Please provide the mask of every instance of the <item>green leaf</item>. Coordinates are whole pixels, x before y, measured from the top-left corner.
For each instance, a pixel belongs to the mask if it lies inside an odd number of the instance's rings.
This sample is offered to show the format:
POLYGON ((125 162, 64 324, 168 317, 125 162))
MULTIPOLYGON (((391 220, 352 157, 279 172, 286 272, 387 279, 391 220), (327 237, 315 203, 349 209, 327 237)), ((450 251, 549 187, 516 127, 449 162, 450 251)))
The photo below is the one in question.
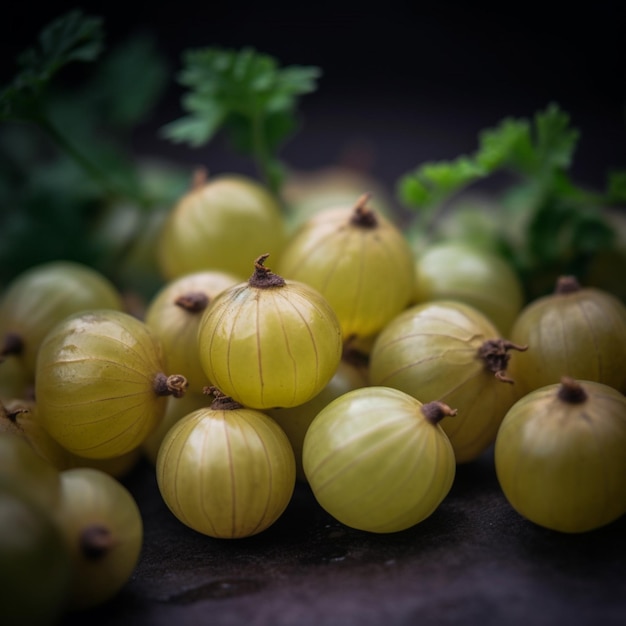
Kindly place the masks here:
POLYGON ((539 171, 550 172, 557 170, 567 170, 571 165, 574 153, 579 137, 579 131, 570 127, 570 118, 568 114, 560 110, 556 104, 551 104, 545 111, 537 114, 535 118, 536 135, 535 140, 535 150, 539 171))
POLYGON ((152 110, 165 91, 170 75, 170 68, 164 56, 158 52, 155 39, 147 31, 133 35, 102 57, 102 62, 95 67, 89 82, 78 95, 80 99, 98 113, 100 122, 104 121, 117 129, 129 129, 140 123, 152 110))
POLYGON ((526 172, 531 170, 535 160, 533 147, 530 134, 530 124, 525 120, 518 120, 507 118, 494 128, 485 130, 479 134, 479 147, 475 157, 477 162, 484 168, 485 174, 493 173, 501 169, 508 168, 518 171, 526 172))
POLYGON ((613 204, 626 204, 626 171, 610 171, 607 176, 607 190, 606 194, 608 203, 613 204))
POLYGON ((55 20, 43 30, 39 37, 38 46, 28 49, 19 56, 18 65, 21 69, 11 84, 0 92, 0 119, 29 120, 37 118, 41 104, 40 97, 54 75, 67 64, 77 61, 88 62, 95 60, 100 54, 103 48, 103 39, 102 22, 101 18, 85 17, 81 11, 75 10, 55 20))
POLYGON ((277 191, 283 170, 277 155, 282 143, 297 129, 296 108, 298 99, 301 95, 315 91, 319 68, 299 66, 280 67, 276 59, 247 47, 238 51, 219 48, 208 48, 186 51, 183 57, 183 67, 178 80, 187 90, 180 102, 186 115, 164 126, 161 130, 163 136, 174 142, 185 143, 193 147, 199 147, 207 143, 220 131, 226 131, 235 148, 253 157, 266 180, 272 185, 273 190, 277 191))

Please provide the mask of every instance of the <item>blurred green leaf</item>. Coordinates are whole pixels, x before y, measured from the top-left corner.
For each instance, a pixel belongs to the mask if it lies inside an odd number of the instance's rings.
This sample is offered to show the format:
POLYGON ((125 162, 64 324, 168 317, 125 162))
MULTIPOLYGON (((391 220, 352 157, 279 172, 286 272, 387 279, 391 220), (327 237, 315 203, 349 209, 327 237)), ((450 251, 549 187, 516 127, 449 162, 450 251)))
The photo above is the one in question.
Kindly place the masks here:
POLYGON ((283 177, 283 168, 277 156, 280 145, 298 128, 295 116, 297 100, 301 95, 315 91, 319 68, 299 66, 280 67, 273 57, 258 53, 253 48, 244 48, 238 51, 218 48, 187 50, 183 58, 183 68, 178 79, 187 90, 180 102, 187 115, 162 127, 162 135, 174 142, 185 143, 193 147, 203 146, 222 130, 228 134, 235 148, 244 153, 253 156, 263 175, 274 191, 278 190, 283 177))

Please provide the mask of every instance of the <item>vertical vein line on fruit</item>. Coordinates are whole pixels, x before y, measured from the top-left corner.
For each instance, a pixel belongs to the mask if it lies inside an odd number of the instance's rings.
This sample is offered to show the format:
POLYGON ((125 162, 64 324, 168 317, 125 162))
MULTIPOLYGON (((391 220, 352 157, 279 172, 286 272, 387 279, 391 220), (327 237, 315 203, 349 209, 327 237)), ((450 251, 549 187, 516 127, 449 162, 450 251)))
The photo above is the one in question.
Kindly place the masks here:
POLYGON ((240 317, 247 308, 247 301, 240 303, 237 299, 224 307, 224 313, 220 317, 217 323, 221 323, 223 316, 232 316, 232 322, 229 317, 225 317, 230 323, 230 328, 228 333, 228 337, 226 345, 226 361, 228 382, 232 388, 231 396, 239 396, 239 391, 237 383, 236 385, 237 372, 233 372, 232 365, 232 350, 238 339, 237 325, 240 317))
MULTIPOLYGON (((302 302, 305 300, 300 291, 293 291, 294 297, 290 303, 296 314, 302 320, 302 324, 306 330, 308 334, 315 361, 314 380, 313 387, 317 388, 320 382, 320 356, 314 334, 310 326, 302 313, 299 305, 294 302, 296 295, 298 298, 298 303, 302 302)), ((322 319, 325 317, 322 311, 318 308, 316 303, 312 300, 306 299, 306 307, 312 306, 322 319)))
MULTIPOLYGON (((215 525, 213 516, 214 512, 206 509, 206 503, 211 501, 212 497, 210 481, 212 477, 212 459, 206 457, 207 454, 214 449, 212 442, 215 438, 214 429, 216 420, 213 416, 209 417, 204 416, 198 418, 202 423, 203 442, 199 448, 201 452, 199 461, 198 478, 198 491, 200 503, 200 508, 203 520, 209 524, 211 536, 218 536, 218 530, 215 525), (207 470, 210 470, 208 493, 206 493, 207 470)), ((196 424, 192 432, 193 437, 199 426, 196 424)))
POLYGON ((164 466, 161 475, 165 478, 165 484, 169 487, 167 490, 169 498, 173 500, 175 504, 176 515, 179 516, 184 523, 189 524, 189 519, 179 497, 182 491, 182 478, 185 472, 180 469, 182 459, 181 451, 185 442, 179 443, 179 439, 187 436, 185 429, 177 429, 168 441, 166 451, 165 462, 168 466, 172 461, 175 467, 174 471, 168 472, 164 466), (168 477, 175 476, 175 486, 170 486, 168 477), (171 453, 176 450, 175 456, 171 453))
POLYGON ((274 302, 274 312, 279 320, 279 324, 282 334, 287 355, 291 363, 293 376, 291 388, 292 388, 292 404, 298 393, 298 383, 299 379, 298 374, 298 363, 291 350, 290 337, 289 333, 287 332, 288 324, 285 324, 282 309, 291 306, 298 316, 299 312, 289 297, 285 297, 284 290, 279 290, 275 292, 276 298, 274 302), (281 297, 284 307, 278 305, 278 298, 281 297))
MULTIPOLYGON (((585 363, 594 365, 598 365, 595 374, 596 380, 605 380, 603 357, 603 351, 599 345, 594 331, 597 323, 595 325, 593 321, 594 317, 590 318, 586 309, 586 305, 590 303, 593 308, 593 303, 580 300, 576 303, 581 316, 585 321, 589 336, 594 346, 594 358, 590 358, 586 359, 585 363)), ((594 319, 602 319, 599 315, 594 319)), ((602 312, 605 317, 606 317, 606 313, 602 312)))
POLYGON ((261 298, 259 293, 255 300, 255 317, 256 339, 256 351, 257 365, 260 388, 260 404, 264 403, 265 394, 264 373, 263 369, 262 348, 261 325, 263 322, 263 317, 261 309, 261 298))
POLYGON ((247 420, 245 424, 251 428, 257 439, 264 454, 268 473, 268 482, 265 500, 262 513, 259 517, 254 527, 252 528, 251 533, 255 534, 261 526, 265 526, 270 508, 272 494, 274 491, 274 478, 273 469, 269 453, 265 443, 265 439, 260 434, 247 420))
POLYGON ((236 531, 237 503, 236 500, 236 482, 234 468, 235 459, 232 448, 232 442, 230 436, 230 426, 228 418, 222 410, 223 419, 222 420, 223 425, 225 446, 228 458, 228 466, 230 481, 231 504, 231 508, 230 512, 231 516, 231 536, 235 537, 236 531))

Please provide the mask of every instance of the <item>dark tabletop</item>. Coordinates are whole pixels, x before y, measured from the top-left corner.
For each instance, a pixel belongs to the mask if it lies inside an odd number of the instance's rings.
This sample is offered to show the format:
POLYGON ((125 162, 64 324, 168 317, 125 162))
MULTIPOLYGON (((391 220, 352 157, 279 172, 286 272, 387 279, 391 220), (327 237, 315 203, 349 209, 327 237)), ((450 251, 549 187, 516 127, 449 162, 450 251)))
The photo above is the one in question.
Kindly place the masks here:
MULTIPOLYGON (((145 460, 124 480, 139 504, 145 522, 145 543, 133 577, 114 600, 99 609, 63 619, 62 626, 77 624, 140 626, 309 626, 500 625, 515 626, 623 626, 626 622, 626 517, 602 529, 579 535, 560 534, 537 526, 520 517, 506 502, 495 477, 492 453, 459 468, 451 492, 431 517, 407 531, 384 536, 351 530, 330 518, 317 504, 306 484, 298 484, 289 507, 274 525, 255 537, 237 540, 215 540, 188 529, 170 513, 159 494, 153 467, 145 460)), ((181 46, 251 44, 289 64, 320 65, 325 72, 318 92, 303 100, 303 132, 285 147, 284 157, 297 168, 313 168, 339 161, 356 150, 368 158, 369 171, 389 184, 424 160, 447 159, 475 150, 478 132, 508 115, 529 117, 555 99, 583 132, 574 170, 585 182, 602 182, 607 168, 626 164, 623 41, 616 3, 602 2, 549 12, 549 2, 530 2, 511 7, 510 15, 490 6, 445 2, 429 9, 420 3, 397 2, 390 7, 342 9, 337 3, 318 3, 273 15, 263 3, 213 3, 203 11, 186 4, 158 12, 141 4, 111 10, 111 3, 92 3, 94 12, 109 10, 114 18, 109 27, 113 38, 144 22, 157 28, 159 40, 177 64, 181 46)), ((198 151, 166 144, 156 137, 156 129, 181 114, 176 92, 137 133, 135 146, 140 153, 161 154, 180 162, 203 164, 213 170, 250 170, 249 160, 236 158, 220 141, 198 151)), ((23 18, 4 22, 3 41, 17 51, 50 16, 42 14, 33 25, 27 3, 13 8, 23 18)), ((55 15, 60 2, 41 9, 55 15)))
POLYGON ((626 517, 599 530, 577 535, 562 534, 539 527, 520 517, 505 500, 495 477, 492 454, 490 450, 477 460, 458 467, 453 489, 432 516, 407 531, 382 535, 352 530, 337 522, 322 510, 305 484, 299 482, 288 508, 275 524, 257 536, 234 540, 215 540, 187 528, 172 515, 159 495, 153 466, 143 461, 124 482, 137 499, 145 520, 145 545, 136 572, 120 594, 103 608, 68 617, 62 624, 181 626, 200 624, 274 626, 353 626, 435 624, 614 626, 626 624, 626 517))

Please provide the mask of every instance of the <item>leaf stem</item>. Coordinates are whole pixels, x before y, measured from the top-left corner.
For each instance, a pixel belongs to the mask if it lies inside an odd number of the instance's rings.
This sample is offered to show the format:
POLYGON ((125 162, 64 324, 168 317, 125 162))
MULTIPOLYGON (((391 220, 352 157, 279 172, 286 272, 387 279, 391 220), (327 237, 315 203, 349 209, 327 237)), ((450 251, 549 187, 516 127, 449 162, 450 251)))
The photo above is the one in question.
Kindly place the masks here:
POLYGON ((53 123, 45 115, 40 114, 33 121, 45 131, 60 149, 61 149, 71 158, 89 175, 91 179, 103 189, 106 194, 112 198, 122 197, 135 202, 142 206, 146 203, 145 198, 134 190, 125 185, 117 184, 79 150, 61 133, 57 129, 53 123))

